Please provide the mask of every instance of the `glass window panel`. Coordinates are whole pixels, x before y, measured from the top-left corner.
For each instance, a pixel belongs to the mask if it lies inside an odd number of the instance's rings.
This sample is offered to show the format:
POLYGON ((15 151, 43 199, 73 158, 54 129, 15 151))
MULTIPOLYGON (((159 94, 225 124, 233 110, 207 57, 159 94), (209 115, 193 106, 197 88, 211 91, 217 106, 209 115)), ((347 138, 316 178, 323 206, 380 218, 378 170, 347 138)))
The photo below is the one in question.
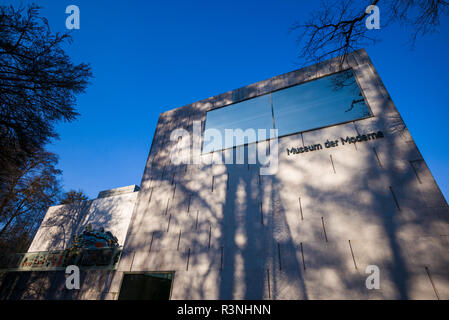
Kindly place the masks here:
POLYGON ((278 130, 278 136, 286 135, 320 128, 371 116, 370 110, 366 104, 352 70, 348 70, 336 74, 268 94, 208 112, 203 140, 203 152, 210 152, 257 141, 257 129, 266 129, 269 136, 269 129, 273 128, 273 114, 274 114, 275 125, 278 130), (239 140, 235 137, 231 140, 225 140, 225 129, 230 129, 234 131, 240 129, 245 133, 239 140), (253 135, 248 135, 247 129, 254 129, 253 135), (273 113, 271 108, 271 100, 273 104, 273 113))
POLYGON ((331 125, 367 117, 371 115, 355 79, 352 70, 348 70, 339 73, 272 93, 273 106, 275 123, 279 136, 315 129, 331 125))
POLYGON ((268 94, 261 96, 225 107, 209 111, 207 114, 203 144, 203 152, 210 152, 215 150, 219 150, 248 143, 256 142, 257 129, 266 129, 269 136, 269 130, 273 128, 273 120, 272 116, 270 95, 268 94), (230 129, 235 130, 240 129, 245 132, 248 129, 254 129, 255 135, 246 135, 244 138, 244 143, 240 143, 234 136, 233 141, 225 141, 225 129, 230 129), (210 129, 216 129, 218 132, 207 131, 210 129), (216 138, 221 138, 220 140, 216 138))

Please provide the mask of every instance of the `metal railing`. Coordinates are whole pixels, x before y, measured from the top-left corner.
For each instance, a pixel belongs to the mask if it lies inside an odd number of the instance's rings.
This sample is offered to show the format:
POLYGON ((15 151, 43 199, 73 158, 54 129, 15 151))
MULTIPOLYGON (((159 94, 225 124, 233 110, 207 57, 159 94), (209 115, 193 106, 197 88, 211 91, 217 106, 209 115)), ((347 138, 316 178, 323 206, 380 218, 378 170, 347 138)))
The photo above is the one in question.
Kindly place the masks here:
POLYGON ((106 269, 113 270, 117 267, 120 257, 122 251, 122 247, 110 247, 106 248, 90 248, 70 250, 50 251, 40 252, 20 253, 5 255, 0 255, 0 271, 44 271, 63 270, 70 265, 76 265, 83 269, 106 269))

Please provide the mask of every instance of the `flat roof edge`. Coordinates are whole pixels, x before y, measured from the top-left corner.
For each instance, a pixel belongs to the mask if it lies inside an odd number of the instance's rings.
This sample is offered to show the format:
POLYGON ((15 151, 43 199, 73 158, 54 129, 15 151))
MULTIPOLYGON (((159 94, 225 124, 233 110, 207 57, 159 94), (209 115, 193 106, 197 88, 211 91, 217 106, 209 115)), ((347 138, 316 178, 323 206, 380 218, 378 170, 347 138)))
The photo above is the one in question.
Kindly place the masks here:
POLYGON ((312 80, 311 76, 315 75, 319 76, 321 69, 332 69, 336 72, 349 68, 353 65, 362 64, 367 62, 371 62, 365 49, 364 48, 348 53, 346 61, 341 65, 339 62, 342 56, 335 57, 327 60, 282 74, 238 88, 207 98, 179 107, 160 113, 160 119, 170 118, 173 114, 184 111, 188 114, 190 109, 209 111, 210 110, 232 104, 268 93, 275 90, 281 89, 290 85, 290 79, 294 78, 297 82, 301 82, 301 78, 304 78, 304 81, 312 80))

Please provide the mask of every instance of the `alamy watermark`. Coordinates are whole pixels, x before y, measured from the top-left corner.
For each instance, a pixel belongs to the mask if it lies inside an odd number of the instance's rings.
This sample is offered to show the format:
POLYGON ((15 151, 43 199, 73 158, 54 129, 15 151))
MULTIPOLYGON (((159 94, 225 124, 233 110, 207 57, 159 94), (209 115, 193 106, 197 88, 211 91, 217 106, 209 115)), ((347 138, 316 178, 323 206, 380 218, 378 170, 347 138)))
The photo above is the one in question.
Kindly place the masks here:
POLYGON ((66 28, 70 30, 75 29, 79 30, 80 28, 80 10, 78 6, 74 5, 70 5, 66 7, 65 14, 70 14, 66 19, 66 23, 65 21, 66 28))
POLYGON ((366 28, 370 30, 375 29, 380 29, 380 10, 378 6, 374 5, 370 5, 366 7, 365 12, 367 14, 369 14, 365 21, 365 24, 366 28))
POLYGON ((183 164, 203 164, 207 165, 218 164, 245 164, 245 150, 247 150, 247 164, 260 164, 260 175, 272 175, 276 174, 278 167, 278 133, 277 129, 261 129, 224 129, 224 138, 222 132, 216 129, 206 129, 202 135, 201 121, 193 121, 193 130, 192 134, 185 129, 179 128, 172 131, 170 135, 170 141, 175 142, 170 154, 171 162, 176 165, 183 164), (235 162, 234 159, 234 149, 235 151, 235 162))
POLYGON ((65 273, 69 275, 66 277, 66 281, 65 284, 67 289, 70 290, 76 289, 80 289, 80 271, 78 266, 74 265, 70 265, 66 267, 65 273))
POLYGON ((375 289, 380 289, 380 270, 378 266, 374 265, 368 265, 365 270, 365 273, 370 274, 367 278, 366 277, 365 284, 366 288, 370 290, 375 289))

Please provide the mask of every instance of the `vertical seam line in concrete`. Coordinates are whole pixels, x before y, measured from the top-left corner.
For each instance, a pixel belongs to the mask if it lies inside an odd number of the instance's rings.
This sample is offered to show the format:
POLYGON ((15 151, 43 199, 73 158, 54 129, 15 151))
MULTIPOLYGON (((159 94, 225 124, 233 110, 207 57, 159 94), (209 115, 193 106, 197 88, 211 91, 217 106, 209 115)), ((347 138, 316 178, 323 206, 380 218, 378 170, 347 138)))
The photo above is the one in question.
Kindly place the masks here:
POLYGON ((327 242, 328 242, 327 234, 326 232, 324 220, 324 217, 321 217, 322 225, 324 233, 326 243, 327 242))
POLYGON ((197 210, 196 222, 195 226, 195 230, 197 230, 198 224, 198 222, 199 210, 197 210))
POLYGON ((165 211, 165 215, 167 215, 169 206, 170 199, 168 197, 167 201, 166 210, 165 211))
MULTIPOLYGON (((422 184, 422 182, 415 167, 414 167, 412 162, 416 162, 414 161, 409 161, 410 165, 412 168, 419 183, 420 184, 422 184)), ((419 161, 421 161, 420 159, 419 161)))
POLYGON ((282 270, 281 255, 280 243, 278 242, 277 244, 278 248, 278 252, 279 266, 279 270, 282 270))
POLYGON ((401 209, 399 205, 398 201, 394 192, 391 186, 389 186, 390 191, 393 197, 393 198, 398 210, 401 211, 401 209))
POLYGON ((211 243, 211 224, 210 226, 209 233, 208 248, 209 249, 210 249, 211 243))
POLYGON ((188 255, 187 260, 186 271, 188 271, 189 265, 190 255, 190 251, 191 251, 189 246, 188 251, 188 255))
POLYGON ((177 247, 177 251, 179 251, 180 242, 182 230, 180 228, 179 233, 178 242, 177 247))
POLYGON ((377 151, 375 147, 373 147, 373 150, 375 155, 380 168, 383 168, 382 164, 378 155, 377 151))
POLYGON ((188 203, 187 213, 191 212, 190 211, 190 207, 191 203, 192 194, 189 194, 189 198, 188 203))
POLYGON ((352 241, 348 240, 349 245, 353 261, 355 269, 357 270, 358 269, 357 266, 353 250, 351 243, 351 242, 352 241))
POLYGON ((334 174, 336 174, 336 170, 334 164, 332 155, 330 155, 330 160, 333 168, 334 174))
POLYGON ((433 289, 436 296, 439 301, 440 299, 440 297, 438 292, 436 288, 432 278, 428 267, 426 266, 425 265, 425 269, 428 277, 433 289))
POLYGON ((153 241, 154 237, 154 232, 152 232, 151 241, 150 240, 149 254, 151 252, 152 248, 153 241))
POLYGON ((299 202, 299 206, 301 218, 301 220, 304 220, 303 215, 302 205, 301 201, 301 197, 298 197, 299 202))
POLYGON ((302 255, 303 269, 306 270, 305 261, 303 249, 303 244, 304 243, 300 242, 301 254, 302 255))
POLYGON ((151 187, 150 195, 149 198, 148 205, 150 205, 152 199, 152 195, 153 193, 154 187, 151 187))
POLYGON ((169 230, 171 219, 171 214, 170 214, 167 227, 167 231, 165 232, 169 232, 169 230))

